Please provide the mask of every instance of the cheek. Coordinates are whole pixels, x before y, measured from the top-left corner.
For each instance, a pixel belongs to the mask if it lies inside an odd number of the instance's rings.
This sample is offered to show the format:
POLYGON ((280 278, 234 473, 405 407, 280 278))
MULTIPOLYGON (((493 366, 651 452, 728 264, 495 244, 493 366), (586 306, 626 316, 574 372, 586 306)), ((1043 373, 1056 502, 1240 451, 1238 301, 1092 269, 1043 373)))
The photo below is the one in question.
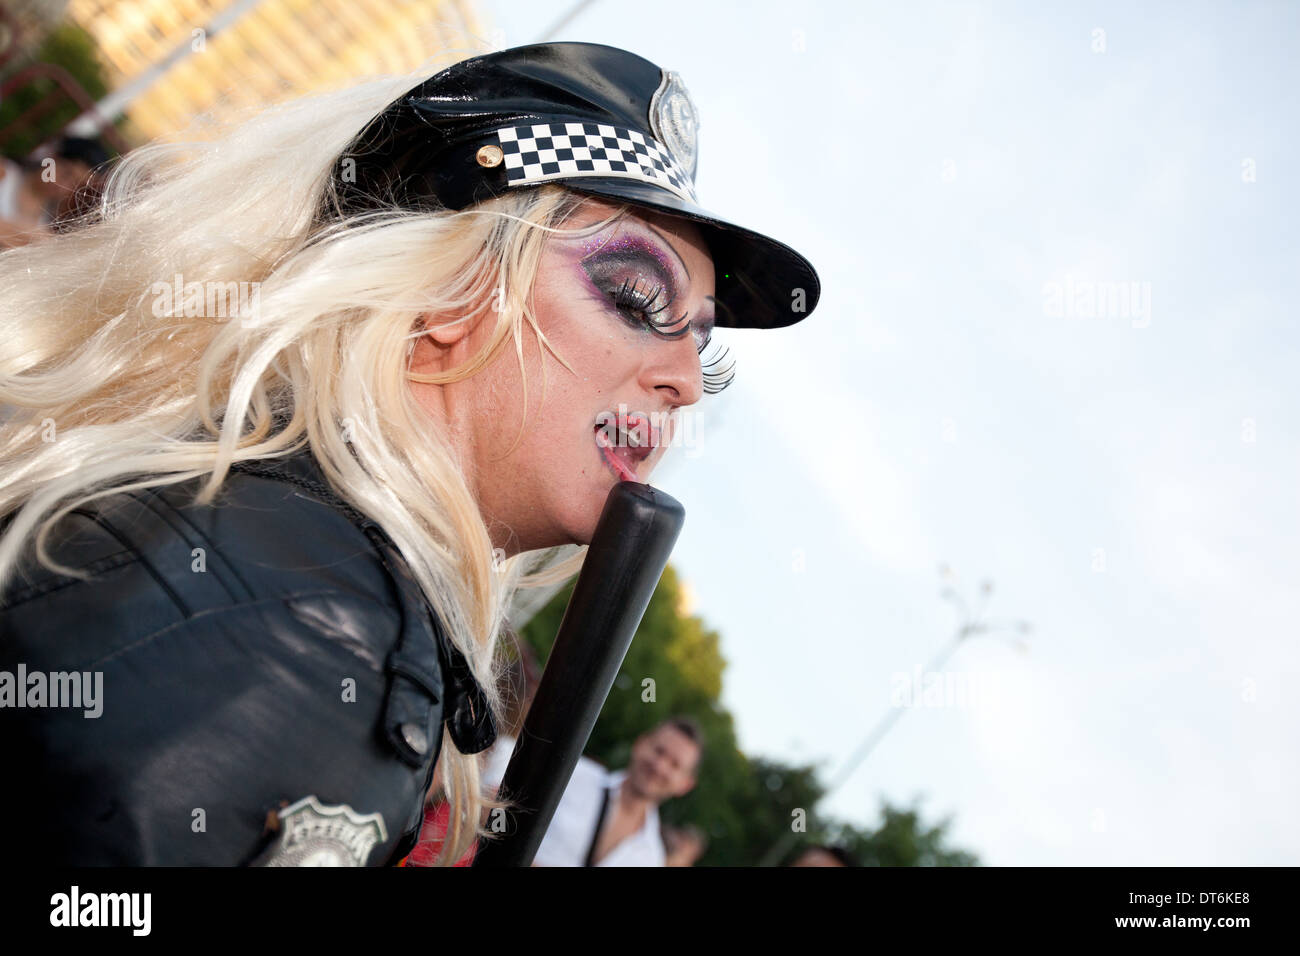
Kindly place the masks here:
POLYGON ((547 369, 546 393, 543 400, 541 376, 528 375, 529 416, 520 435, 520 401, 516 392, 513 414, 506 416, 491 439, 501 466, 538 491, 565 493, 575 479, 599 473, 602 467, 596 442, 595 429, 601 398, 595 391, 580 390, 560 377, 573 378, 562 366, 547 369))
MULTIPOLYGON (((587 384, 611 387, 610 383, 630 375, 629 366, 640 359, 648 332, 631 327, 625 319, 611 311, 609 304, 598 299, 586 278, 573 275, 576 267, 565 270, 561 265, 544 280, 539 280, 534 297, 538 325, 550 344, 578 374, 578 380, 587 380, 587 384)), ((548 365, 553 364, 552 374, 572 375, 548 352, 548 365)))
MULTIPOLYGON (((617 414, 620 401, 635 411, 639 400, 636 384, 645 346, 640 335, 595 302, 574 283, 551 281, 538 286, 534 298, 538 326, 550 346, 541 346, 536 337, 528 333, 525 347, 530 427, 514 453, 526 455, 527 465, 560 482, 582 477, 605 481, 607 468, 596 445, 595 431, 601 413, 617 414), (546 384, 544 401, 541 394, 543 378, 546 384)), ((502 450, 508 448, 515 435, 513 431, 503 439, 502 450)), ((517 412, 513 420, 517 429, 517 412)))

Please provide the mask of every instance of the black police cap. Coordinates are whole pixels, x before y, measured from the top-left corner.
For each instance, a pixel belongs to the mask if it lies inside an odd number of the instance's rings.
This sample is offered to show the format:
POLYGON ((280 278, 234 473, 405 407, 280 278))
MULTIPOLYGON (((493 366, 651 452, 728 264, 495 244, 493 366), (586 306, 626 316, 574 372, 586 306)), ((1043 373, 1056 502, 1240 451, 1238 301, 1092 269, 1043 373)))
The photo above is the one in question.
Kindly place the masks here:
POLYGON ((657 210, 700 225, 714 259, 716 273, 717 327, 776 328, 794 324, 813 311, 821 286, 812 264, 788 246, 708 212, 697 203, 695 192, 698 115, 679 76, 627 51, 603 45, 565 42, 523 46, 464 60, 438 73, 406 92, 377 115, 346 149, 350 175, 334 174, 338 211, 345 215, 393 204, 403 207, 460 209, 516 189, 552 183, 586 194, 657 210))

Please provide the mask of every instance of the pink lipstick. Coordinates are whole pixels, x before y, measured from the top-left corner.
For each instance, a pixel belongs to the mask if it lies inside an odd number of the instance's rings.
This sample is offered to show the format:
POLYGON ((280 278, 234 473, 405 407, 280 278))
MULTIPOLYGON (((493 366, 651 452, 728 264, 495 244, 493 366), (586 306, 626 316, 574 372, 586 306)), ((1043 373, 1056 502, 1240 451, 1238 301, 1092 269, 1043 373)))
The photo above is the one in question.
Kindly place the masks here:
POLYGON ((640 481, 635 469, 652 454, 659 441, 658 431, 647 416, 632 412, 617 422, 617 429, 613 429, 614 421, 604 421, 596 426, 595 439, 605 461, 619 479, 636 482, 640 481))

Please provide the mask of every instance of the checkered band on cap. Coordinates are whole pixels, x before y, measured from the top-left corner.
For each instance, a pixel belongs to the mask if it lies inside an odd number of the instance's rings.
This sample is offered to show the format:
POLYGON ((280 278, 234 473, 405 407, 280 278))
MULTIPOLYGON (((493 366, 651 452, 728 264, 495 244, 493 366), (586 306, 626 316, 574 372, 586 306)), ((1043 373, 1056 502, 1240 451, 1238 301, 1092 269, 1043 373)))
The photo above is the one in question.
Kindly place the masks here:
POLYGON ((680 198, 696 203, 693 183, 665 147, 653 138, 636 130, 586 122, 566 122, 502 128, 496 131, 503 152, 508 185, 512 186, 560 179, 593 176, 634 178, 668 189, 680 198))

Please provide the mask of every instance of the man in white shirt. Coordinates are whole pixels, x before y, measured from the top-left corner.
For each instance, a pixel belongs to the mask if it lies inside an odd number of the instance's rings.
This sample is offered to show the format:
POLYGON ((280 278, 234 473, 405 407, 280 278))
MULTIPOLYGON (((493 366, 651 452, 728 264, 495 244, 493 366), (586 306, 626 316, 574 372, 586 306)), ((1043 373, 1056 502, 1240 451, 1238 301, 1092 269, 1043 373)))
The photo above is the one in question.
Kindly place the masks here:
MULTIPOLYGON (((694 787, 704 739, 697 724, 689 718, 672 718, 637 739, 626 771, 609 772, 589 758, 581 757, 534 859, 534 866, 665 866, 665 850, 660 831, 658 806, 666 800, 685 795, 694 787)), ((500 780, 491 769, 484 776, 494 785, 500 780)), ((503 775, 505 761, 496 761, 503 775)))

